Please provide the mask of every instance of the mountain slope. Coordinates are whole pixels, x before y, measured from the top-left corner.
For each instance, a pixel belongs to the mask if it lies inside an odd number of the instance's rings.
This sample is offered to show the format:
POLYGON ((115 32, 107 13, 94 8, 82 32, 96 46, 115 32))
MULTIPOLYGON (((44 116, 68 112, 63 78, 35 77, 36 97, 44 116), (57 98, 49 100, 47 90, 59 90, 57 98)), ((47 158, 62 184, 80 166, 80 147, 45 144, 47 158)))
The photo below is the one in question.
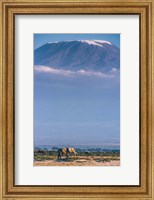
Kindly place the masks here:
POLYGON ((67 41, 48 43, 40 47, 34 51, 34 65, 42 65, 47 66, 58 69, 69 70, 74 71, 83 69, 85 70, 100 71, 102 72, 109 71, 113 68, 119 69, 120 65, 120 50, 116 46, 111 43, 107 41, 99 40, 79 40, 75 41, 67 41))

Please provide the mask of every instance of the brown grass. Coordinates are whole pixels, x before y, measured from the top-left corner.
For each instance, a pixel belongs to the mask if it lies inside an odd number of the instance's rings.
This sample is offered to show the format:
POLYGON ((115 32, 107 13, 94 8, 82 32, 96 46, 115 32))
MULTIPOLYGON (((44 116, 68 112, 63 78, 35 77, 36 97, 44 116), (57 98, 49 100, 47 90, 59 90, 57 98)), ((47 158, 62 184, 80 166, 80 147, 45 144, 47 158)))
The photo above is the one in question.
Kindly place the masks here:
POLYGON ((56 158, 52 156, 47 156, 45 159, 45 157, 42 159, 37 158, 34 163, 34 166, 120 166, 120 157, 116 156, 117 157, 113 156, 81 156, 74 158, 73 156, 68 158, 67 160, 64 156, 63 158, 59 160, 56 158))

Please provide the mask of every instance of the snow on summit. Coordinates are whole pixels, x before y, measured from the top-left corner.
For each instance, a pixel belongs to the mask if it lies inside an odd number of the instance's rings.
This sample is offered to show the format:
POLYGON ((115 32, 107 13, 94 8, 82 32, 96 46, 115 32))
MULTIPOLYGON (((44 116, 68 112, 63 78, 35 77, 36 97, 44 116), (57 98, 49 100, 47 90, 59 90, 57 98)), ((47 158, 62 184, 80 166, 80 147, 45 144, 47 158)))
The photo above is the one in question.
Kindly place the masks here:
POLYGON ((112 43, 104 40, 94 40, 95 42, 104 44, 105 43, 111 45, 112 45, 112 43))
POLYGON ((58 41, 54 42, 48 42, 48 44, 60 43, 65 42, 79 42, 86 43, 90 45, 95 45, 96 46, 103 47, 103 44, 107 44, 111 45, 113 44, 109 42, 104 40, 73 40, 75 41, 71 40, 69 41, 64 41, 56 42, 58 41))
POLYGON ((103 47, 101 44, 99 44, 93 40, 78 40, 81 42, 89 44, 89 45, 93 45, 103 47))
POLYGON ((90 45, 93 45, 103 47, 103 44, 107 44, 112 45, 110 42, 103 40, 78 40, 85 43, 86 43, 90 45))

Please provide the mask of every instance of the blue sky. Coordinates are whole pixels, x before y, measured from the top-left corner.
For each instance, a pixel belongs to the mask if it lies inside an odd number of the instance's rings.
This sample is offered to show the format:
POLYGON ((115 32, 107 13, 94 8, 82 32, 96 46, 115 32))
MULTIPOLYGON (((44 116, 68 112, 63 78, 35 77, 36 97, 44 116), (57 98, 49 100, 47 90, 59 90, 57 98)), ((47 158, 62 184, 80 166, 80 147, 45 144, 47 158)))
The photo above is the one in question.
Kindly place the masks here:
MULTIPOLYGON (((91 145, 116 144, 120 144, 120 86, 119 73, 113 78, 105 78, 94 76, 89 77, 77 75, 78 76, 68 77, 61 74, 40 73, 34 72, 34 141, 35 145, 68 145, 73 146, 73 144, 91 145)), ((48 42, 71 40, 95 39, 100 40, 107 40, 114 43, 115 45, 120 46, 120 35, 116 34, 34 34, 34 49, 48 42)))
POLYGON ((109 41, 114 44, 119 48, 120 48, 120 35, 118 34, 34 34, 34 49, 38 48, 39 47, 48 42, 62 41, 69 40, 96 40, 94 39, 101 40, 105 40, 109 41))

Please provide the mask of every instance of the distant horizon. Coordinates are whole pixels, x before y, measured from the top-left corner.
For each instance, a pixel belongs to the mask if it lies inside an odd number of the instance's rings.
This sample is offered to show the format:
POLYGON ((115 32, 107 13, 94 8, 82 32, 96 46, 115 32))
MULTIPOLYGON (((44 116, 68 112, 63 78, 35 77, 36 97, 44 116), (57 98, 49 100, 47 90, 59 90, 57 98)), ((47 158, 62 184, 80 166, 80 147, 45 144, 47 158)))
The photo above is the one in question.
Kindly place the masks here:
POLYGON ((103 144, 105 145, 101 144, 103 145, 89 144, 72 144, 74 145, 66 144, 49 144, 51 145, 47 144, 36 144, 35 143, 34 148, 39 148, 43 149, 48 148, 46 149, 61 148, 70 148, 85 149, 91 149, 96 148, 105 149, 120 150, 120 144, 103 144))
POLYGON ((93 144, 81 144, 83 143, 77 144, 70 144, 66 143, 68 144, 62 143, 64 144, 60 144, 52 143, 54 144, 50 143, 52 144, 36 144, 33 146, 56 146, 65 145, 69 146, 67 145, 81 146, 118 146, 121 144, 119 143, 106 143, 98 144, 100 143, 97 144, 93 143, 95 144, 91 143, 93 144))

